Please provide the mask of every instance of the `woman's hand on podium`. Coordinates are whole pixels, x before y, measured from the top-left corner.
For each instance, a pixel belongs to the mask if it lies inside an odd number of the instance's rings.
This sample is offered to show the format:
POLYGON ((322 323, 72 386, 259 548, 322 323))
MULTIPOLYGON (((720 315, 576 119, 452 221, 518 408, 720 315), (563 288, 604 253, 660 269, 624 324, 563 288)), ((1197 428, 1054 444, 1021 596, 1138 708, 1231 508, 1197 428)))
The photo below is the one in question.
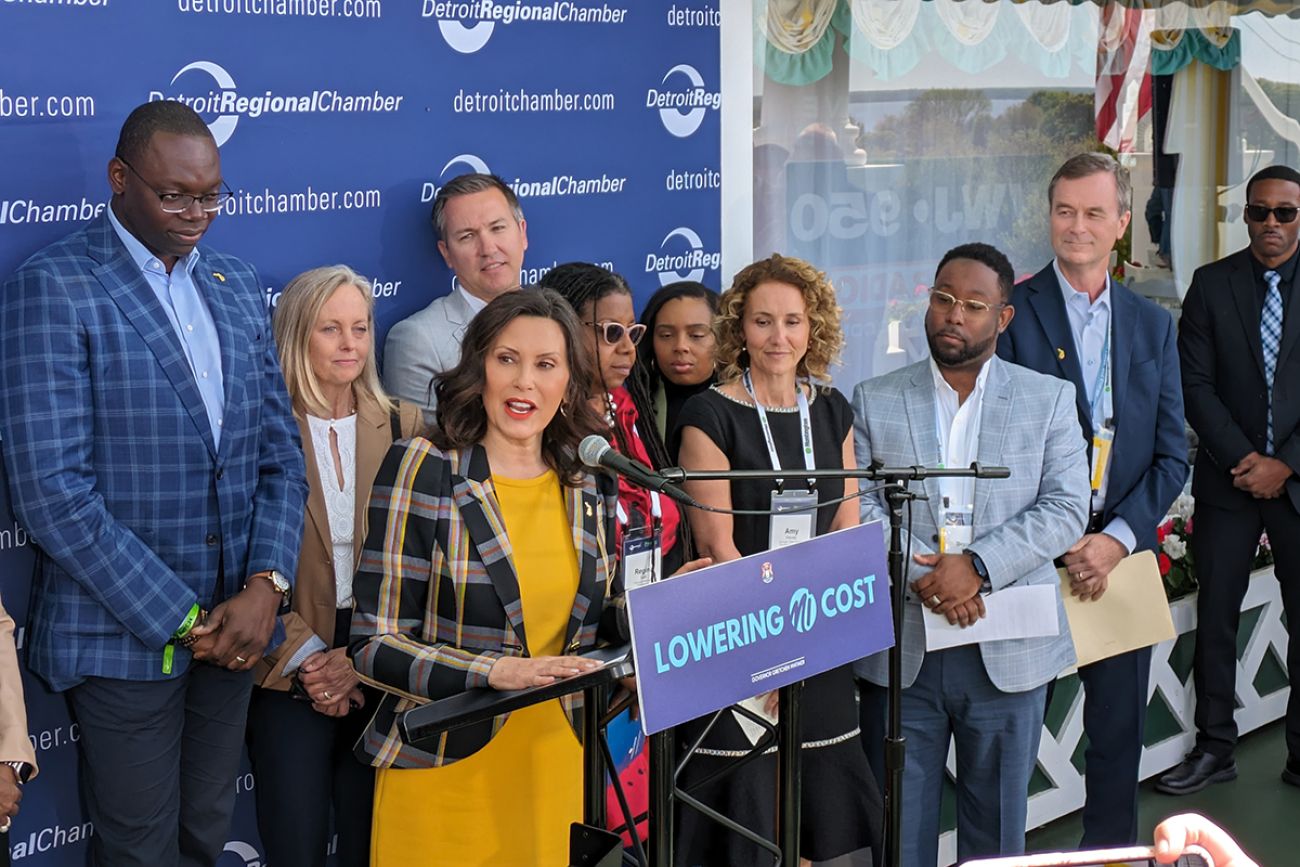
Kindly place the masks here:
POLYGON ((491 688, 504 691, 541 686, 601 668, 605 664, 599 661, 576 656, 513 657, 503 656, 496 660, 489 672, 488 683, 491 688))

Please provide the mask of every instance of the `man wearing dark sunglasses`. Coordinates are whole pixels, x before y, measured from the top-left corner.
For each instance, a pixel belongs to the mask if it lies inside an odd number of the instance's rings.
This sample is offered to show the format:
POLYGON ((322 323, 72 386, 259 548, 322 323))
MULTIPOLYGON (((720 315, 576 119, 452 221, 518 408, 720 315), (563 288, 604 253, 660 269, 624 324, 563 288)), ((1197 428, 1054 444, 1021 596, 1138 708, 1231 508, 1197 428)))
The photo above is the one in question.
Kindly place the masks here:
MULTIPOLYGON (((1190 538, 1200 584, 1197 602, 1198 626, 1193 669, 1196 694, 1196 746, 1183 763, 1159 779, 1158 790, 1181 795, 1236 776, 1235 674, 1239 614, 1261 530, 1268 533, 1288 623, 1300 623, 1300 454, 1300 311, 1295 300, 1300 198, 1300 171, 1278 164, 1257 172, 1247 183, 1245 217, 1250 247, 1197 269, 1185 300, 1178 331, 1187 419, 1200 438, 1193 483, 1195 531, 1190 538)), ((1282 772, 1283 781, 1300 787, 1300 642, 1291 641, 1287 656, 1291 692, 1286 717, 1288 758, 1282 772)))

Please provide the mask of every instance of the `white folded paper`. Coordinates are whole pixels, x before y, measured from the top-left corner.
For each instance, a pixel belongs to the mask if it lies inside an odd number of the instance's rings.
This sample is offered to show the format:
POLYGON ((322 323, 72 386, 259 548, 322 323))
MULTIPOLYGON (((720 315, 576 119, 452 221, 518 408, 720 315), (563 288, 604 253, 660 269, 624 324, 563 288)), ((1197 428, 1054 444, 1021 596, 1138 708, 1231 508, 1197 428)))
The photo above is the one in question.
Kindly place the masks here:
POLYGON ((1002 640, 1052 636, 1060 634, 1056 608, 1058 591, 1056 585, 1035 585, 1022 587, 1008 587, 983 596, 987 616, 966 628, 948 623, 946 615, 939 615, 926 608, 923 615, 927 652, 976 643, 1002 640))

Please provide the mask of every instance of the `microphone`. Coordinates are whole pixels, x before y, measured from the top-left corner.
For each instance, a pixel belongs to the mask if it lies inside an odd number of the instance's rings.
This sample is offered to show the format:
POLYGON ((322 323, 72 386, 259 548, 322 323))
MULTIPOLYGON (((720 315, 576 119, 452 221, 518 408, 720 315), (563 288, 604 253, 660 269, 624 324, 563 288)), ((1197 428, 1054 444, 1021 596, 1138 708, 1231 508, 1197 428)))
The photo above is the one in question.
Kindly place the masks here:
POLYGON ((607 469, 628 479, 638 486, 661 493, 676 501, 689 505, 696 505, 695 501, 680 488, 649 467, 636 460, 620 454, 604 437, 593 433, 581 441, 578 451, 581 462, 589 467, 607 469))

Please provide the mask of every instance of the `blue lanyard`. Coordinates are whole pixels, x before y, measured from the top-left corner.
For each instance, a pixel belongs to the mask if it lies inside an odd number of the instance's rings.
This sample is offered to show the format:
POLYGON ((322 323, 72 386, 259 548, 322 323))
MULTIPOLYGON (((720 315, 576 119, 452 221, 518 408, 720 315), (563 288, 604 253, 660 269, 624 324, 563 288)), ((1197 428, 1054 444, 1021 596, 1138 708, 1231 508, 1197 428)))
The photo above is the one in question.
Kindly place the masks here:
POLYGON ((1093 395, 1090 405, 1090 409, 1094 431, 1100 430, 1105 424, 1106 419, 1100 416, 1105 406, 1105 395, 1110 393, 1112 388, 1110 343, 1113 329, 1112 324, 1108 319, 1106 336, 1103 344, 1101 366, 1094 382, 1093 395))

